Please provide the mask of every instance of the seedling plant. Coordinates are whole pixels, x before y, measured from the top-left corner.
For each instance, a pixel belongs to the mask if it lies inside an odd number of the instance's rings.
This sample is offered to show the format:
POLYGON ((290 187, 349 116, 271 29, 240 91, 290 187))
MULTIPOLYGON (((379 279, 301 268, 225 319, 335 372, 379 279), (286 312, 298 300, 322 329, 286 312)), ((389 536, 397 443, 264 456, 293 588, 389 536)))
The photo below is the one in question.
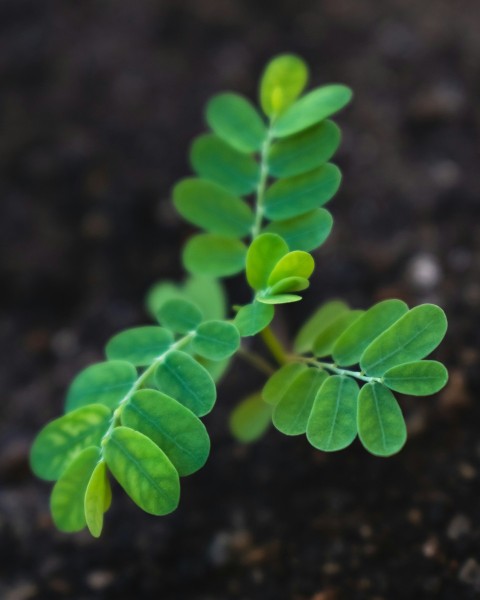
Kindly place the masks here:
POLYGON ((268 374, 264 388, 239 403, 230 417, 231 432, 242 442, 251 442, 262 436, 271 422, 285 436, 305 435, 310 444, 324 453, 342 450, 358 438, 368 452, 385 458, 402 449, 407 436, 403 414, 394 393, 422 396, 437 393, 447 382, 447 371, 441 363, 424 359, 440 344, 448 326, 442 309, 429 303, 412 308, 396 298, 382 301, 367 310, 354 309, 336 298, 319 307, 295 335, 290 351, 279 342, 271 327, 277 305, 299 302, 314 270, 313 252, 326 241, 334 221, 325 206, 340 188, 341 172, 331 161, 341 142, 340 128, 330 119, 350 102, 352 93, 344 84, 325 85, 305 93, 309 69, 299 57, 286 54, 274 58, 265 68, 259 87, 260 110, 238 93, 217 94, 206 106, 206 120, 211 131, 195 139, 189 158, 195 175, 180 181, 173 189, 173 202, 179 214, 202 231, 190 238, 183 250, 183 263, 189 275, 183 283, 162 282, 153 287, 147 298, 147 308, 158 324, 135 327, 118 333, 105 345, 106 360, 85 368, 73 381, 66 395, 65 414, 46 425, 36 438, 31 451, 31 467, 37 476, 55 482, 50 501, 53 520, 60 530, 71 533, 87 527, 98 538, 111 500, 110 475, 141 509, 156 516, 174 512, 180 500, 180 479, 197 471, 206 463, 210 449, 209 435, 201 419, 213 409, 217 396, 216 385, 237 353, 268 374), (220 279, 244 273, 252 294, 250 303, 228 310, 220 279), (277 366, 254 354, 242 339, 260 334, 277 366))

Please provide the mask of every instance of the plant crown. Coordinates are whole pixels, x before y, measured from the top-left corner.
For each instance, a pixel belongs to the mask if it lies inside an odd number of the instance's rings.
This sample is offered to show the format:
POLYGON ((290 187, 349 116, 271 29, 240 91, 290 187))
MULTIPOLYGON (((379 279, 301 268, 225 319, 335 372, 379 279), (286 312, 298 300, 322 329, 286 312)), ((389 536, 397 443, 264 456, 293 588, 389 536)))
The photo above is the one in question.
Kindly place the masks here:
POLYGON ((284 349, 270 328, 276 305, 300 301, 315 267, 311 252, 326 242, 334 221, 325 206, 340 188, 341 172, 330 162, 341 141, 340 129, 330 118, 349 103, 352 91, 340 84, 325 85, 303 94, 309 76, 305 63, 295 55, 276 56, 266 67, 260 83, 260 111, 246 98, 230 92, 217 95, 207 104, 206 119, 212 131, 195 139, 189 156, 195 176, 180 181, 173 189, 173 202, 180 215, 203 231, 189 239, 183 251, 183 262, 190 275, 182 285, 166 281, 155 285, 146 298, 149 311, 159 324, 131 328, 114 336, 105 347, 106 360, 85 368, 73 381, 66 396, 65 414, 46 425, 38 435, 31 450, 31 467, 38 477, 56 482, 51 495, 51 510, 54 522, 62 531, 75 532, 87 526, 93 536, 99 536, 111 501, 110 473, 140 509, 155 515, 166 515, 176 509, 180 495, 180 478, 194 473, 206 463, 210 448, 209 436, 201 418, 212 410, 216 400, 216 385, 236 352, 269 374, 264 389, 249 396, 234 409, 230 422, 232 434, 240 441, 253 442, 272 424, 285 435, 304 435, 315 448, 329 452, 344 449, 358 436, 365 449, 377 456, 389 456, 399 451, 406 441, 406 426, 394 392, 422 396, 437 392, 447 383, 447 371, 438 361, 422 360, 436 348, 446 332, 446 316, 439 307, 427 303, 411 309, 400 299, 383 300, 366 311, 350 309, 343 301, 333 300, 319 307, 296 334, 291 352, 284 349), (226 299, 219 279, 244 272, 252 293, 251 303, 235 308, 235 318, 228 319, 226 299), (275 368, 240 344, 242 338, 260 334, 278 364, 275 368))

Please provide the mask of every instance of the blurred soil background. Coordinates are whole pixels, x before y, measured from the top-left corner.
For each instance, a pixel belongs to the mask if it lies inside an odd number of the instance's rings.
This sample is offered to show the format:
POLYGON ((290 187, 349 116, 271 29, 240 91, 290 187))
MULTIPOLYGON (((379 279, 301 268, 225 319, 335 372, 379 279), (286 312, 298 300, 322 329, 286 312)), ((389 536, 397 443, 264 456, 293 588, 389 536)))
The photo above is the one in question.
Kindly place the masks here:
MULTIPOLYGON (((0 0, 0 136, 1 318, 2 357, 0 365, 0 597, 4 600, 56 599, 269 600, 379 600, 428 598, 456 600, 480 597, 480 153, 480 6, 477 0, 282 0, 169 0, 105 1, 0 0), (304 437, 288 438, 272 431, 258 444, 244 448, 232 441, 226 425, 229 412, 241 396, 261 386, 261 377, 237 361, 207 422, 213 441, 212 457, 201 472, 183 481, 180 510, 165 519, 144 515, 116 488, 103 537, 97 542, 84 533, 68 536, 54 530, 48 512, 49 486, 30 475, 27 450, 37 429, 60 413, 66 387, 76 371, 101 358, 104 341, 119 329, 148 322, 142 299, 150 285, 161 278, 182 278, 178 252, 192 230, 173 212, 168 195, 175 180, 189 173, 187 153, 190 140, 204 129, 202 107, 210 95, 230 88, 253 98, 261 68, 274 53, 297 51, 311 64, 313 85, 339 80, 355 90, 355 101, 338 119, 345 137, 338 161, 344 172, 344 185, 330 206, 336 218, 334 233, 318 254, 315 282, 301 305, 287 309, 290 320, 278 323, 287 332, 321 301, 339 295, 361 308, 393 295, 411 304, 436 301, 449 313, 450 333, 436 356, 451 368, 451 384, 436 398, 402 399, 411 437, 403 453, 388 461, 371 457, 356 442, 350 450, 329 456, 311 449, 304 437)), ((242 281, 232 280, 227 285, 235 294, 242 281)))

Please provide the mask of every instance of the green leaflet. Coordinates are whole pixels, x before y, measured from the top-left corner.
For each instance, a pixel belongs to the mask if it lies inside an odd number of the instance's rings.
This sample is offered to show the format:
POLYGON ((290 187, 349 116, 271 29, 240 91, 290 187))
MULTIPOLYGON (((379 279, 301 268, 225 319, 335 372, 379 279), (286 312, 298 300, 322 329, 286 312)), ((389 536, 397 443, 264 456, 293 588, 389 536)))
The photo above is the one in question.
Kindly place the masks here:
POLYGON ((364 385, 360 391, 358 402, 358 433, 363 446, 374 455, 385 457, 395 454, 403 447, 407 437, 406 427, 400 407, 390 390, 381 384, 375 382, 364 385))
POLYGON ((261 437, 269 427, 271 420, 271 407, 263 401, 261 395, 258 393, 249 396, 241 401, 235 408, 231 414, 229 424, 232 435, 239 441, 245 443, 250 443, 255 441, 261 437))
POLYGON ((183 253, 183 262, 187 270, 193 274, 202 275, 207 275, 213 277, 225 277, 235 275, 244 269, 247 251, 246 247, 241 241, 224 236, 208 234, 201 234, 191 237, 185 247, 183 253))
POLYGON ((69 388, 66 400, 66 413, 89 404, 103 404, 112 409, 116 407, 119 402, 129 391, 137 378, 137 371, 133 365, 124 361, 110 361, 91 365, 79 373, 75 378, 69 388))
POLYGON ((177 351, 171 351, 157 367, 155 374, 155 380, 160 390, 176 399, 198 416, 203 416, 211 411, 216 399, 216 390, 214 382, 208 372, 195 359, 183 352, 177 351))
POLYGON ((359 388, 356 382, 348 377, 334 375, 326 378, 318 392, 308 421, 306 434, 309 441, 315 448, 328 452, 342 450, 351 444, 357 435, 357 400, 359 392, 359 388))
POLYGON ((337 318, 349 310, 348 306, 343 301, 337 300, 333 300, 323 305, 313 313, 304 324, 299 331, 294 341, 294 351, 301 354, 312 350, 314 342, 318 335, 322 332, 337 318))
POLYGON ((48 423, 37 436, 31 449, 30 462, 32 470, 38 477, 48 480, 57 480, 70 463, 81 451, 90 446, 99 446, 102 438, 109 426, 112 413, 106 406, 98 404, 92 404, 73 411, 48 423))
POLYGON ((397 365, 422 359, 435 349, 444 337, 447 326, 446 314, 439 307, 431 304, 423 304, 412 309, 396 322, 369 345, 361 357, 360 363, 363 370, 370 376, 378 377, 383 375, 391 368, 397 365))
POLYGON ((144 435, 127 427, 121 426, 114 429, 104 448, 105 459, 112 474, 132 500, 147 513, 155 515, 166 515, 177 508, 180 495, 179 476, 173 465, 162 450, 152 441, 144 435))
POLYGON ((341 135, 339 127, 331 121, 327 120, 296 135, 278 140, 272 146, 268 155, 268 165, 269 171, 273 176, 281 178, 296 176, 312 170, 330 160, 340 145, 341 135))
POLYGON ((179 298, 166 301, 159 309, 157 313, 157 317, 162 325, 174 332, 182 334, 186 334, 194 330, 199 326, 203 319, 203 315, 196 305, 189 301, 179 298))
POLYGON ((262 397, 265 402, 271 405, 277 405, 282 399, 289 388, 300 374, 308 370, 308 368, 305 364, 299 363, 289 363, 279 368, 267 381, 262 391, 262 397))
POLYGON ((424 396, 433 394, 437 392, 445 386, 448 380, 448 373, 445 367, 437 361, 421 360, 422 361, 411 362, 396 366, 390 369, 384 374, 383 381, 386 386, 395 391, 405 394, 417 396, 424 396))
POLYGON ((291 54, 284 54, 276 57, 268 63, 262 76, 260 84, 260 103, 265 114, 270 117, 277 116, 286 110, 296 99, 302 92, 308 81, 308 68, 302 59, 295 55, 291 54))
POLYGON ((184 283, 180 284, 167 281, 155 284, 148 292, 146 300, 147 308, 152 317, 156 318, 158 311, 164 303, 170 300, 183 299, 191 301, 199 308, 205 319, 221 319, 225 317, 226 313, 226 298, 223 287, 219 281, 213 278, 199 275, 192 275, 187 278, 184 283))
POLYGON ((250 304, 248 304, 240 308, 234 320, 234 323, 242 337, 252 336, 258 333, 266 327, 267 327, 274 317, 274 307, 271 305, 265 304, 255 301, 250 304))
POLYGON ((238 330, 232 323, 224 321, 209 321, 203 323, 199 326, 193 339, 192 345, 194 353, 211 360, 221 360, 230 357, 238 350, 240 343, 240 336, 238 330))
POLYGON ((359 362, 362 355, 366 348, 382 333, 408 312, 408 306, 400 300, 391 299, 393 300, 386 300, 376 304, 367 311, 356 321, 339 337, 334 346, 332 352, 333 358, 338 365, 343 366, 353 365, 359 362))
POLYGON ((122 412, 122 424, 145 435, 161 448, 181 476, 190 475, 204 466, 210 451, 210 440, 204 424, 188 409, 174 399, 158 391, 145 389, 135 393, 122 412))
POLYGON ((317 335, 313 344, 313 352, 315 356, 322 357, 330 355, 335 343, 342 333, 364 314, 364 311, 358 310, 352 310, 342 314, 332 321, 317 335))
POLYGON ((166 329, 156 326, 142 326, 128 329, 113 336, 106 345, 105 351, 108 359, 112 360, 116 359, 128 361, 134 365, 142 367, 149 366, 153 361, 166 352, 174 340, 171 332, 166 329))
POLYGON ((84 500, 84 505, 85 521, 92 536, 98 538, 102 532, 103 526, 104 514, 110 505, 111 499, 111 489, 107 474, 106 464, 103 460, 97 463, 86 488, 84 500))
POLYGON ((273 410, 273 424, 280 431, 286 435, 298 435, 306 432, 308 421, 316 395, 323 381, 327 378, 327 374, 319 369, 309 368, 298 375, 273 410))
POLYGON ((309 252, 322 245, 329 235, 333 225, 333 220, 331 215, 326 209, 320 208, 295 218, 279 221, 274 221, 268 224, 264 231, 265 232, 278 234, 283 238, 291 250, 301 250, 309 252))
POLYGON ((241 152, 249 153, 259 151, 266 136, 266 127, 262 119, 252 104, 242 96, 232 93, 223 93, 214 97, 207 105, 206 118, 209 125, 216 134, 231 146, 241 152))
POLYGON ((61 531, 69 533, 82 530, 86 524, 84 505, 85 494, 92 474, 100 456, 100 449, 95 447, 88 447, 78 454, 62 474, 53 488, 50 500, 50 507, 54 523, 61 531))
POLYGON ((286 243, 280 236, 270 233, 266 233, 258 236, 251 244, 248 250, 246 261, 246 275, 249 285, 255 290, 262 290, 268 286, 268 279, 273 269, 279 260, 288 253, 289 249, 286 243))
POLYGON ((259 178, 259 166, 251 156, 237 151, 217 136, 209 134, 198 137, 192 146, 190 156, 191 164, 198 175, 202 178, 213 182, 228 190, 233 194, 242 196, 249 194, 254 191, 258 184, 259 178))
POLYGON ((196 178, 189 178, 181 181, 173 189, 173 201, 179 213, 187 220, 210 233, 240 238, 246 236, 250 231, 254 222, 254 215, 250 207, 242 200, 217 184, 210 181, 196 178))
POLYGON ((267 285, 269 286, 273 286, 286 278, 295 277, 303 278, 308 280, 312 273, 313 272, 315 263, 311 255, 302 251, 293 251, 282 257, 275 265, 268 278, 267 285))
POLYGON ((314 170, 304 174, 279 180, 271 185, 266 192, 264 204, 265 216, 274 221, 289 219, 302 215, 320 207, 327 203, 339 189, 341 181, 341 171, 332 163, 327 163, 314 170))
POLYGON ((308 128, 331 116, 348 104, 352 97, 352 93, 350 89, 343 85, 334 84, 318 88, 310 92, 301 98, 280 116, 276 121, 273 128, 273 132, 276 137, 286 137, 308 128))
POLYGON ((301 296, 293 294, 277 294, 273 295, 266 293, 260 293, 256 295, 256 301, 266 304, 282 304, 296 302, 302 300, 301 296))
POLYGON ((218 280, 201 276, 191 276, 186 281, 183 288, 186 297, 196 304, 201 311, 205 320, 221 319, 225 318, 227 311, 227 300, 224 288, 218 280))
POLYGON ((271 296, 279 295, 283 294, 287 292, 295 292, 304 290, 308 288, 310 284, 308 280, 302 277, 287 277, 280 280, 271 287, 269 292, 271 296))

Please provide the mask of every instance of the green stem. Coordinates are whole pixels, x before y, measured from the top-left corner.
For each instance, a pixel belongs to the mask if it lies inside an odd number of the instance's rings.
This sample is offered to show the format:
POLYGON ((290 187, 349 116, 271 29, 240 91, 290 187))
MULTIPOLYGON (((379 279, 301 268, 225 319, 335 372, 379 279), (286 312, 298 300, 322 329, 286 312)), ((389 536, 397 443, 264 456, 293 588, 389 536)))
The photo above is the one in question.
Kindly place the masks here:
POLYGON ((335 365, 331 363, 328 363, 311 358, 298 356, 293 356, 295 357, 290 357, 294 360, 304 362, 328 371, 337 375, 340 375, 352 377, 367 383, 374 382, 382 383, 384 379, 380 378, 366 376, 363 372, 349 370, 340 368, 335 365))
POLYGON ((260 336, 272 355, 279 364, 282 365, 288 362, 288 356, 286 351, 279 339, 276 336, 271 328, 268 326, 260 332, 260 336))
POLYGON ((153 374, 155 370, 165 359, 171 352, 178 350, 187 345, 194 336, 196 332, 191 332, 178 340, 174 343, 164 352, 155 359, 150 366, 143 371, 139 376, 125 396, 120 401, 112 416, 109 427, 103 436, 101 442, 102 453, 101 454, 100 460, 103 460, 103 448, 105 445, 114 428, 121 422, 121 415, 124 408, 135 392, 139 391, 147 380, 153 374))
POLYGON ((269 377, 277 370, 271 364, 260 355, 254 352, 249 351, 241 347, 238 352, 238 356, 246 362, 255 368, 269 377))
POLYGON ((269 128, 265 139, 262 145, 260 156, 260 174, 259 181, 256 192, 255 207, 255 221, 253 226, 251 235, 253 240, 260 234, 263 218, 263 213, 264 209, 263 207, 265 194, 268 178, 268 156, 273 136, 270 128, 269 128))

